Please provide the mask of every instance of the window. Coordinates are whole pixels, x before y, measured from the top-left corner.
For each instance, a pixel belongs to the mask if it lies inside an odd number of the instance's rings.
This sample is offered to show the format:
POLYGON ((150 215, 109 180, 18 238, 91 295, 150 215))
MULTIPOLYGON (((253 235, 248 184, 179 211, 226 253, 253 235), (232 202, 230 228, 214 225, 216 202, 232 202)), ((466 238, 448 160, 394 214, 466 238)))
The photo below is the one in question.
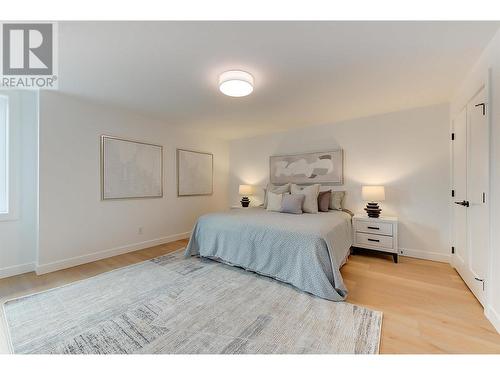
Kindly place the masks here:
POLYGON ((9 147, 8 136, 9 138, 8 119, 8 98, 5 96, 0 96, 0 214, 5 214, 9 213, 9 183, 8 178, 9 170, 8 166, 9 156, 8 151, 9 147))

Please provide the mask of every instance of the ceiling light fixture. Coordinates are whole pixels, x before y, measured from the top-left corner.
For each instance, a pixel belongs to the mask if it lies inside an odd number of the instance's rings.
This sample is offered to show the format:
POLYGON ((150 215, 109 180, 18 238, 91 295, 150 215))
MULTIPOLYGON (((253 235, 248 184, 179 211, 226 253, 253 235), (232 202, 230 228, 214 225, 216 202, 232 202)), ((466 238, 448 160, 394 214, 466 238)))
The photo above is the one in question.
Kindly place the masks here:
POLYGON ((222 73, 219 77, 219 88, 222 93, 228 96, 235 97, 243 97, 248 95, 252 93, 254 88, 254 80, 253 76, 249 73, 244 71, 236 70, 232 70, 222 73))

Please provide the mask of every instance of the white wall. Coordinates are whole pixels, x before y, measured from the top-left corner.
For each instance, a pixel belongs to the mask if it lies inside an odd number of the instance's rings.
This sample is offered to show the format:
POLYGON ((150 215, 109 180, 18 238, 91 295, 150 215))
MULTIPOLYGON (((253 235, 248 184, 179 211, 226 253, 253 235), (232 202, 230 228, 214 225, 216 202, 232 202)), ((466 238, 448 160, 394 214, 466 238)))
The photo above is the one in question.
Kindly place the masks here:
POLYGON ((491 200, 490 211, 490 230, 491 264, 489 276, 486 284, 488 300, 485 313, 500 333, 500 232, 497 228, 500 228, 500 30, 490 42, 473 68, 465 78, 450 104, 452 117, 463 107, 478 90, 488 77, 490 77, 490 96, 489 111, 491 127, 490 140, 490 196, 491 200))
POLYGON ((31 91, 18 91, 8 90, 1 93, 9 97, 9 112, 11 149, 10 154, 11 179, 12 217, 5 221, 0 221, 0 277, 6 277, 33 270, 36 256, 37 206, 37 176, 38 108, 38 93, 31 91))
POLYGON ((147 118, 125 110, 102 105, 58 93, 44 91, 40 98, 40 185, 39 192, 40 210, 39 247, 37 272, 42 273, 185 237, 191 229, 197 217, 203 213, 227 208, 227 181, 228 153, 227 142, 177 130, 167 124, 147 118), (100 201, 100 138, 102 134, 112 135, 164 145, 164 197, 160 199, 148 199, 100 201), (176 197, 175 151, 177 147, 214 153, 214 192, 213 196, 176 197), (143 227, 143 234, 138 233, 138 227, 143 227))
MULTIPOLYGON (((386 201, 382 203, 383 215, 397 215, 400 219, 400 248, 408 255, 448 262, 450 253, 449 230, 449 128, 448 105, 444 104, 336 123, 234 141, 230 142, 230 197, 233 204, 238 202, 237 188, 239 183, 265 186, 268 180, 270 155, 288 154, 329 150, 340 148, 344 149, 344 169, 345 185, 335 190, 347 190, 346 208, 356 212, 363 212, 364 203, 361 199, 361 184, 381 184, 386 186, 386 201)), ((258 204, 262 197, 254 197, 254 204, 258 204)))

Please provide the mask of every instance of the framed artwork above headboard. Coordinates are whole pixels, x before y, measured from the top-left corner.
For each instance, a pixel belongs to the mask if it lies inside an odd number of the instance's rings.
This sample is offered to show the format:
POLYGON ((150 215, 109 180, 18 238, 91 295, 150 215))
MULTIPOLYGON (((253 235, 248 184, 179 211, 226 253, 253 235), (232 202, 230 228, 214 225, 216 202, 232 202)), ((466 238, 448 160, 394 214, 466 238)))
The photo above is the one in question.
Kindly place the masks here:
POLYGON ((289 183, 302 184, 313 184, 318 183, 322 184, 343 185, 343 149, 338 150, 290 155, 270 156, 270 182, 277 185, 289 183))

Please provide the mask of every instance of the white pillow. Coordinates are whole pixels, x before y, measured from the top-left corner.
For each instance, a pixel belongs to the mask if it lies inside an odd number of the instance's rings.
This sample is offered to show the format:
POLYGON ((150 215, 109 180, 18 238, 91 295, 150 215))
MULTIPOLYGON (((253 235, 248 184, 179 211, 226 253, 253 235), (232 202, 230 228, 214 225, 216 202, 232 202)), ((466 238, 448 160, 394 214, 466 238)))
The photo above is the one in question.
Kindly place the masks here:
POLYGON ((281 210, 282 198, 283 194, 281 193, 274 193, 270 191, 267 194, 267 205, 266 210, 271 211, 275 211, 280 212, 281 210))
POLYGON ((303 204, 302 211, 308 213, 318 213, 318 204, 317 200, 321 184, 316 184, 302 188, 295 184, 291 184, 291 194, 304 194, 305 198, 303 204))
POLYGON ((277 186, 269 183, 265 189, 264 204, 264 208, 267 208, 267 196, 268 192, 279 193, 290 193, 290 183, 284 184, 286 185, 277 186))

